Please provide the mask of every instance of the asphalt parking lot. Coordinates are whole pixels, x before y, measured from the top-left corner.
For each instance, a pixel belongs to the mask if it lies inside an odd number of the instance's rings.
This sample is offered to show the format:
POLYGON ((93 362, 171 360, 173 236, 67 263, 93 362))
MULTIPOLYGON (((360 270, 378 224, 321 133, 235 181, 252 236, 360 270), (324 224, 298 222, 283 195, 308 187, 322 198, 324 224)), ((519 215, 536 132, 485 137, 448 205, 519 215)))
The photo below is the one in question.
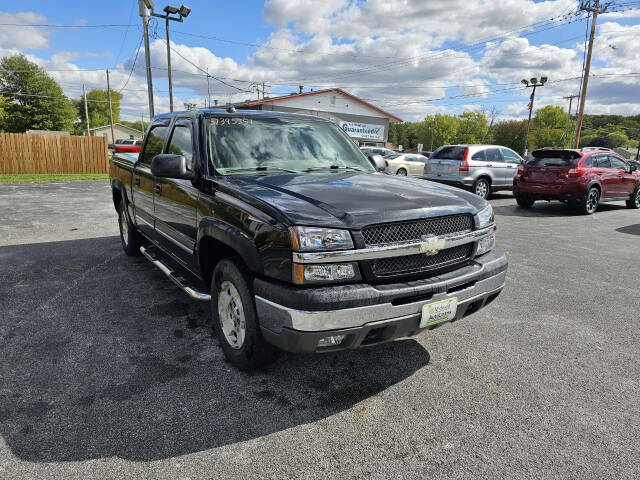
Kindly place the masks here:
POLYGON ((498 195, 492 200, 498 219, 498 247, 508 253, 510 265, 506 289, 495 302, 468 319, 378 348, 318 356, 285 355, 265 372, 246 374, 229 366, 206 324, 208 305, 191 301, 145 260, 128 258, 121 249, 108 184, 104 181, 51 184, 0 185, 0 479, 168 478, 638 478, 640 423, 640 323, 638 312, 640 293, 640 211, 627 209, 623 203, 604 204, 594 216, 577 216, 559 203, 541 203, 529 211, 519 210, 510 195, 498 195))

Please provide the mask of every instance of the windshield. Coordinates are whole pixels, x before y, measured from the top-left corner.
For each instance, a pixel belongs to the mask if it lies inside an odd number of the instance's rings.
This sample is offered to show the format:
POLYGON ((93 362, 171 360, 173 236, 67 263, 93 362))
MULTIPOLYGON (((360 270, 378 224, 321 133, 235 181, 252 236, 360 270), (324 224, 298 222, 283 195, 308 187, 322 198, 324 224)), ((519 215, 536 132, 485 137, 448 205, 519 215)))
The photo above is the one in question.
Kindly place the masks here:
POLYGON ((303 171, 313 169, 350 168, 371 172, 375 170, 361 151, 337 126, 329 122, 283 117, 261 118, 257 119, 239 115, 231 117, 210 117, 208 120, 210 160, 218 173, 223 174, 247 173, 256 170, 271 170, 303 171))

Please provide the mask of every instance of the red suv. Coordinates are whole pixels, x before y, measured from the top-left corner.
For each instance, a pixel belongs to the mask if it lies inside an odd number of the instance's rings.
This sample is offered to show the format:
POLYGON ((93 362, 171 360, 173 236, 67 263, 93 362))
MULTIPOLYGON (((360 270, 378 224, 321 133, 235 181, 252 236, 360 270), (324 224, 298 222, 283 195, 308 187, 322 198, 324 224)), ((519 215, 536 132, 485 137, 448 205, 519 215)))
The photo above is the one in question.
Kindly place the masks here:
POLYGON ((600 150, 588 151, 557 149, 543 149, 532 152, 533 158, 518 167, 517 174, 514 179, 514 192, 518 205, 523 208, 530 208, 536 200, 558 200, 579 207, 586 214, 593 214, 597 209, 600 202, 625 200, 629 208, 640 208, 640 173, 635 165, 631 164, 613 152, 600 150))

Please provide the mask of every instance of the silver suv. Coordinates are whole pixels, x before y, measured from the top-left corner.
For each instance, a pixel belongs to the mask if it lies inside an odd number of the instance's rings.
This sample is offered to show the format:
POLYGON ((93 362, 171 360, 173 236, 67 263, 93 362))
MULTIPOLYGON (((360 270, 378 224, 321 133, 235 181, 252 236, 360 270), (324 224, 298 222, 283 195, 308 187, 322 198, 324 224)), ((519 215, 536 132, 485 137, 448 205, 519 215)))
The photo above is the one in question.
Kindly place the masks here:
POLYGON ((517 166, 525 161, 517 153, 506 147, 491 145, 447 145, 439 148, 433 152, 426 163, 423 178, 429 180, 469 189, 478 196, 486 199, 491 192, 502 190, 513 190, 513 179, 517 172, 517 166))

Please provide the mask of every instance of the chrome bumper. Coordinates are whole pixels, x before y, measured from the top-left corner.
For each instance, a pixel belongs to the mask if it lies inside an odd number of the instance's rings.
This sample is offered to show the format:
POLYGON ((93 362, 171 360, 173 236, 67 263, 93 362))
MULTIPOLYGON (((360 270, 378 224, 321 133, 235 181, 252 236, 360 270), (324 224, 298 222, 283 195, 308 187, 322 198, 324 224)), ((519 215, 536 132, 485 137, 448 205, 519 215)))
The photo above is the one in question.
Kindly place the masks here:
POLYGON ((255 297, 257 311, 261 326, 273 332, 281 332, 284 328, 304 332, 315 332, 362 327, 379 322, 400 320, 410 317, 419 317, 425 304, 453 297, 458 299, 459 310, 464 314, 465 306, 482 299, 482 305, 486 299, 501 291, 505 283, 506 277, 506 269, 491 275, 482 277, 482 268, 473 276, 483 279, 475 281, 466 281, 462 286, 446 287, 456 283, 449 281, 435 281, 432 285, 434 293, 430 295, 425 295, 422 299, 407 303, 392 304, 392 301, 376 304, 350 308, 314 311, 291 308, 274 302, 260 296, 255 297))

